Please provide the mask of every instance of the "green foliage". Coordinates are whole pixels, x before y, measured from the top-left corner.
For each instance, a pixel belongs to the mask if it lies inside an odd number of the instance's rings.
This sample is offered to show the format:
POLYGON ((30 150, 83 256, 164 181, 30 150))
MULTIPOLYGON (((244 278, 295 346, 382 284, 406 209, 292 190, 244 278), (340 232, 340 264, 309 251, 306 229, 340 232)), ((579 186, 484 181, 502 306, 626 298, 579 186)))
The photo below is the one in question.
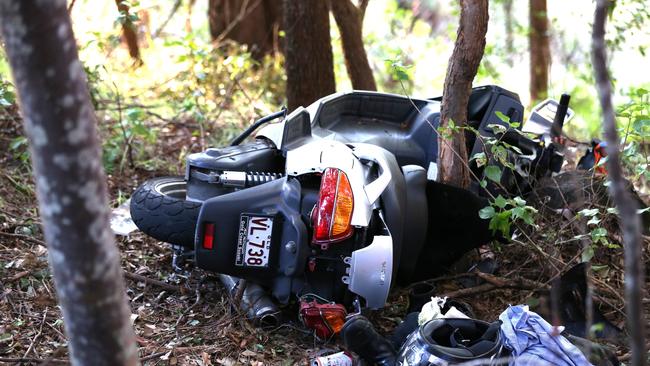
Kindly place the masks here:
POLYGON ((129 11, 120 11, 118 16, 115 21, 115 25, 126 25, 133 28, 135 22, 139 20, 137 13, 137 6, 139 6, 139 2, 135 1, 131 2, 125 0, 121 0, 121 5, 126 6, 129 11))
POLYGON ((613 249, 619 248, 619 245, 610 242, 609 237, 609 232, 603 224, 607 215, 617 215, 616 209, 612 208, 608 208, 603 212, 597 208, 591 209, 584 209, 578 212, 578 216, 587 220, 587 227, 589 232, 585 234, 575 236, 574 239, 580 240, 585 238, 589 240, 591 244, 583 248, 581 255, 582 261, 586 262, 591 260, 595 254, 595 250, 599 245, 606 248, 613 249))
POLYGON ((622 150, 621 159, 628 175, 635 182, 646 186, 650 179, 650 160, 649 156, 650 152, 650 117, 650 92, 643 88, 634 88, 629 93, 630 102, 619 107, 617 113, 621 127, 620 132, 622 139, 622 150))
POLYGON ((513 223, 522 222, 527 225, 534 225, 534 218, 537 210, 531 206, 529 206, 525 200, 518 196, 511 199, 504 198, 500 195, 490 201, 490 205, 483 208, 479 211, 479 217, 483 219, 490 219, 489 228, 494 232, 499 232, 505 237, 509 237, 513 223))
POLYGON ((0 74, 0 107, 7 107, 16 104, 16 97, 13 84, 3 79, 0 74))
POLYGON ((384 60, 385 71, 389 78, 390 83, 388 81, 384 83, 384 89, 400 94, 411 94, 413 87, 413 76, 414 68, 407 58, 407 57, 400 53, 394 52, 393 57, 384 60))

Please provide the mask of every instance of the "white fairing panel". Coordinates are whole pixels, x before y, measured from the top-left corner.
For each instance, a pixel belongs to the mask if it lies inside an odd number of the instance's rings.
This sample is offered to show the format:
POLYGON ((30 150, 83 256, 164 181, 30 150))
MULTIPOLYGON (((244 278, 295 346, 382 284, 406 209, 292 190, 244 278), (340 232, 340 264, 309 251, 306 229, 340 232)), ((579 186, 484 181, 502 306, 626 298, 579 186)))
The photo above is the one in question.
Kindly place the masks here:
POLYGON ((365 299, 367 307, 373 309, 377 309, 384 306, 388 297, 392 278, 393 260, 393 244, 391 236, 375 236, 373 242, 368 246, 353 252, 351 257, 349 279, 348 287, 350 291, 357 294, 365 299))

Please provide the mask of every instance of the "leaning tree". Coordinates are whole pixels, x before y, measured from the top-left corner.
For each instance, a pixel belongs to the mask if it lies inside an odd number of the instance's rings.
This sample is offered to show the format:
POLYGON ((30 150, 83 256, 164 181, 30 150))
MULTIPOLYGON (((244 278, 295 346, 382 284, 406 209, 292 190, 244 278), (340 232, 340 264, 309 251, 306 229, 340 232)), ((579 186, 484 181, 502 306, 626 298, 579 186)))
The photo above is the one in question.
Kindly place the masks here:
POLYGON ((19 103, 30 148, 40 209, 53 277, 70 347, 70 358, 73 365, 138 365, 138 357, 118 252, 109 223, 109 211, 106 180, 100 157, 100 145, 96 128, 96 119, 91 103, 85 75, 79 59, 65 0, 0 0, 0 27, 19 98, 19 103))
POLYGON ((350 0, 331 0, 332 12, 339 29, 347 73, 354 89, 363 90, 377 90, 377 88, 364 46, 363 39, 363 21, 369 0, 362 0, 356 5, 350 0))
POLYGON ((607 17, 613 3, 608 0, 597 0, 592 31, 592 59, 596 83, 596 87, 603 116, 603 129, 607 144, 607 169, 610 182, 609 190, 618 211, 624 245, 625 269, 625 286, 627 317, 627 323, 629 328, 631 352, 631 366, 644 366, 648 357, 645 348, 645 327, 647 323, 644 319, 644 273, 642 228, 640 216, 637 212, 638 206, 626 184, 620 161, 620 147, 615 115, 612 100, 612 86, 607 64, 607 52, 605 38, 607 17))
MULTIPOLYGON (((461 127, 467 124, 467 109, 473 80, 476 74, 483 55, 486 42, 485 38, 488 26, 488 0, 460 0, 461 9, 460 20, 455 45, 448 66, 444 84, 441 108, 441 130, 447 130, 451 120, 455 126, 461 127)), ((459 187, 467 188, 470 182, 467 151, 463 129, 449 129, 450 134, 440 134, 438 167, 439 171, 439 181, 459 187)))

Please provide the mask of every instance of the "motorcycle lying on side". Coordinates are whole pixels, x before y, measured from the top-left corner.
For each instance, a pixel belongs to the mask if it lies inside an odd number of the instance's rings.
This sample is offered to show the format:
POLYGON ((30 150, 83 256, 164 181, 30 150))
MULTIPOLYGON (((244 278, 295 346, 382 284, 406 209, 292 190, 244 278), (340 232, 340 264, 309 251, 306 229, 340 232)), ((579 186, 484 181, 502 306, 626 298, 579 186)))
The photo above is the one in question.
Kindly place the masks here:
POLYGON ((228 290, 234 292, 241 278, 246 280, 243 302, 251 317, 269 325, 279 322, 275 304, 299 303, 301 320, 321 338, 328 338, 341 328, 348 312, 380 308, 385 305, 391 287, 430 278, 439 273, 464 253, 495 238, 486 221, 479 218, 478 211, 487 205, 490 194, 518 194, 530 189, 531 177, 539 177, 559 171, 563 157, 546 137, 558 133, 565 119, 568 100, 548 104, 558 110, 553 123, 541 111, 531 125, 541 139, 532 139, 503 120, 521 121, 524 110, 517 95, 496 86, 473 88, 468 109, 469 124, 478 134, 467 140, 468 156, 484 151, 493 161, 485 142, 485 138, 497 138, 513 146, 508 159, 516 162, 517 170, 503 175, 499 184, 480 185, 485 167, 471 164, 473 180, 470 191, 437 183, 438 128, 440 121, 440 98, 416 99, 390 94, 360 91, 333 94, 292 112, 280 111, 258 120, 232 142, 230 147, 208 149, 188 156, 185 176, 154 178, 139 187, 131 198, 131 215, 138 228, 151 237, 172 244, 178 255, 192 255, 199 268, 219 273, 228 290), (259 130, 252 141, 242 144, 255 130, 259 130))

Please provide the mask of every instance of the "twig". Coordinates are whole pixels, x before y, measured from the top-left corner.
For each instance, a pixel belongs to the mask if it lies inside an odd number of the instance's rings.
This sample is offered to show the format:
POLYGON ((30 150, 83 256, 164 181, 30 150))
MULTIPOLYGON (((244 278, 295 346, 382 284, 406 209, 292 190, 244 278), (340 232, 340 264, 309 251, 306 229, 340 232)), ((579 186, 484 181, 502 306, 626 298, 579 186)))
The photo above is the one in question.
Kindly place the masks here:
POLYGON ((12 237, 18 239, 20 239, 31 242, 34 244, 40 245, 44 247, 48 246, 42 241, 33 237, 27 235, 11 233, 4 232, 0 231, 0 236, 12 237))
POLYGON ((22 278, 30 274, 32 272, 28 271, 22 271, 12 276, 7 279, 7 282, 13 282, 22 278))
POLYGON ((162 31, 177 11, 179 8, 182 2, 182 0, 176 0, 171 11, 166 19, 154 33, 152 36, 153 38, 157 38, 162 31))
POLYGON ((0 362, 3 362, 17 364, 31 363, 36 364, 41 364, 47 361, 48 363, 65 364, 69 364, 69 362, 65 360, 57 359, 49 359, 27 358, 10 358, 0 357, 0 362))
POLYGON ((218 45, 227 37, 228 33, 234 29, 242 20, 256 8, 261 4, 261 0, 257 0, 252 6, 248 6, 250 0, 243 0, 243 4, 241 5, 241 9, 237 16, 233 21, 229 23, 227 27, 215 38, 214 43, 218 45))
POLYGON ((498 288, 515 288, 527 290, 546 290, 550 289, 550 286, 546 284, 534 281, 519 277, 512 279, 508 279, 501 277, 495 276, 487 273, 481 272, 476 272, 477 276, 482 279, 498 288))
POLYGON ((202 283, 205 278, 202 278, 197 285, 195 292, 196 295, 195 302, 190 306, 180 315, 175 324, 174 329, 176 329, 176 339, 179 339, 178 327, 181 321, 187 313, 188 313, 199 303, 201 299, 201 295, 200 288, 202 284, 202 283))
POLYGON ((178 292, 182 292, 181 287, 169 284, 165 282, 146 277, 141 275, 125 271, 124 272, 124 276, 129 279, 146 283, 155 286, 162 288, 169 291, 178 292))
POLYGON ((164 355, 170 351, 162 351, 164 352, 159 352, 148 355, 141 358, 140 359, 141 362, 143 362, 159 357, 164 355))
POLYGON ((23 358, 27 357, 34 345, 39 336, 42 334, 43 326, 45 322, 47 316, 47 312, 49 308, 50 307, 46 307, 45 309, 43 318, 40 325, 38 333, 35 335, 26 351, 23 356, 23 358))
MULTIPOLYGON (((133 170, 135 166, 133 156, 133 151, 131 143, 131 137, 129 137, 126 128, 123 124, 123 117, 121 101, 121 95, 119 89, 114 81, 111 81, 115 89, 117 99, 118 119, 118 123, 120 127, 123 137, 125 144, 125 153, 129 163, 129 167, 133 170)), ((123 156, 120 166, 121 168, 123 165, 123 156)))
POLYGON ((546 290, 551 289, 549 285, 519 277, 512 279, 508 279, 481 272, 474 272, 473 274, 487 282, 483 284, 473 287, 458 290, 445 293, 444 296, 451 297, 451 298, 469 296, 487 292, 496 289, 503 289, 507 288, 527 290, 546 290))
POLYGON ((497 288, 497 287, 490 283, 486 283, 481 285, 469 288, 462 289, 445 293, 443 296, 453 298, 457 298, 474 295, 490 291, 497 288))
POLYGON ((71 12, 76 2, 76 0, 72 0, 69 6, 68 7, 68 13, 72 13, 71 12))

